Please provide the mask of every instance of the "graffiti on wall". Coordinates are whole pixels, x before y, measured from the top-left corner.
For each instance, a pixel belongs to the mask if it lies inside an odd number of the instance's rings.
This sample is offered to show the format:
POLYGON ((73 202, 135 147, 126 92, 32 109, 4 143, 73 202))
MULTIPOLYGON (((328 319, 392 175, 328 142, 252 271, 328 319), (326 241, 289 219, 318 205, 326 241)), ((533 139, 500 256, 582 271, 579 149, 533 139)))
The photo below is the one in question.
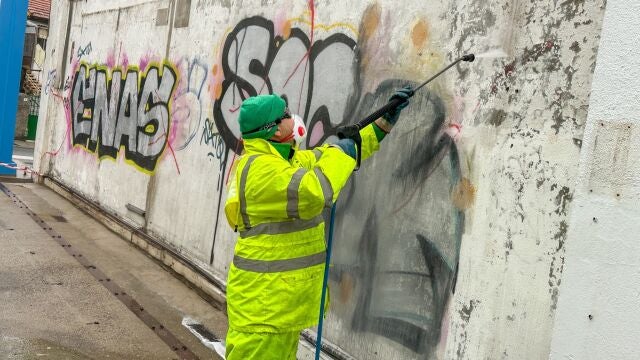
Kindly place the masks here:
MULTIPOLYGON (((420 105, 404 111, 405 124, 397 126, 401 139, 391 137, 376 157, 377 169, 366 164, 360 172, 364 175, 353 177, 337 204, 339 215, 336 225, 336 253, 331 275, 333 292, 344 305, 332 308, 339 318, 350 319, 350 331, 373 333, 388 338, 423 356, 430 357, 441 338, 441 326, 455 282, 461 237, 464 224, 464 211, 454 198, 462 180, 458 150, 452 137, 447 134, 446 106, 437 94, 426 90, 416 95, 413 102, 420 105)), ((259 17, 252 17, 239 22, 225 39, 220 65, 224 77, 214 103, 214 119, 219 135, 229 150, 240 151, 237 111, 243 99, 259 94, 276 93, 287 96, 290 109, 302 116, 309 130, 306 148, 319 145, 333 135, 337 126, 357 121, 373 109, 383 105, 396 88, 414 83, 397 79, 377 79, 379 84, 373 93, 361 94, 360 80, 366 75, 361 66, 363 45, 345 33, 334 33, 322 39, 313 39, 298 28, 290 28, 283 34, 272 21, 259 17)))
POLYGON ((102 158, 106 157, 115 159, 122 147, 124 159, 134 164, 144 171, 153 172, 160 157, 165 149, 171 124, 169 104, 176 85, 176 72, 167 62, 160 64, 150 64, 143 73, 136 67, 130 66, 124 71, 118 67, 110 69, 105 66, 81 64, 76 71, 72 85, 70 108, 72 132, 72 142, 74 146, 80 146, 102 158))
POLYGON ((48 95, 52 89, 53 88, 54 88, 57 77, 57 71, 58 70, 54 69, 48 72, 46 82, 44 86, 44 91, 45 95, 48 95))
POLYGON ((89 56, 91 54, 92 50, 92 45, 90 41, 88 44, 83 47, 78 47, 77 53, 76 55, 77 59, 80 59, 85 56, 89 56))
POLYGON ((203 125, 203 121, 207 118, 207 109, 205 105, 207 98, 206 85, 209 68, 208 64, 203 60, 196 58, 191 59, 183 58, 176 62, 176 67, 181 75, 173 103, 172 117, 180 121, 184 140, 175 148, 178 152, 188 147, 199 132, 203 125))
POLYGON ((252 17, 240 21, 227 37, 223 47, 221 68, 224 76, 219 96, 214 103, 214 121, 227 146, 234 150, 242 150, 238 143, 240 135, 237 123, 237 111, 242 101, 248 97, 266 93, 275 93, 287 96, 290 110, 302 116, 309 130, 309 134, 306 146, 315 146, 320 144, 329 136, 335 133, 335 128, 350 118, 354 111, 358 96, 358 73, 353 67, 356 61, 355 40, 342 33, 335 33, 324 39, 313 41, 299 28, 291 28, 284 34, 276 34, 274 23, 261 17, 252 17))

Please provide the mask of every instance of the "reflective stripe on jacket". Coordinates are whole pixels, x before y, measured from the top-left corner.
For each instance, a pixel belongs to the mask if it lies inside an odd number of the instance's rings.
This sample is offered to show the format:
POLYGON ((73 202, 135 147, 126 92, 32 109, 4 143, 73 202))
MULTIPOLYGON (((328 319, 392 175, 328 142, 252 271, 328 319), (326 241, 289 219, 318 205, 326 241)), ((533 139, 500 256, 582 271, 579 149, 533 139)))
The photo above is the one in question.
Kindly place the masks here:
MULTIPOLYGON (((244 140, 245 153, 238 162, 234 179, 231 183, 225 206, 225 214, 231 227, 238 230, 240 235, 235 247, 234 258, 229 271, 227 286, 227 308, 230 328, 237 331, 277 333, 300 330, 317 324, 317 309, 320 303, 325 258, 326 254, 324 221, 322 215, 324 209, 332 206, 355 167, 355 160, 342 152, 339 148, 327 145, 310 150, 296 151, 291 161, 284 159, 268 141, 261 139, 244 140)), ((363 159, 368 157, 379 148, 379 142, 371 125, 361 130, 363 159)))

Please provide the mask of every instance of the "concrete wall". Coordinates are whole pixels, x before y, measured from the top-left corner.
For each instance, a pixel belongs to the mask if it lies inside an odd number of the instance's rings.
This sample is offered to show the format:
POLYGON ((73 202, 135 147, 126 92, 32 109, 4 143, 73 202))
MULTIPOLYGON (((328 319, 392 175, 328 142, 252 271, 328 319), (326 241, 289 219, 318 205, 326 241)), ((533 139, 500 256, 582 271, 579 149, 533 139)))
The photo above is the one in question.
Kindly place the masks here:
POLYGON ((638 241, 640 230, 640 164, 637 160, 640 155, 640 135, 638 131, 640 108, 640 61, 634 51, 640 39, 640 21, 636 15, 640 10, 640 2, 628 0, 608 1, 604 19, 601 43, 594 76, 589 110, 571 219, 571 225, 567 241, 565 269, 553 334, 551 359, 636 359, 640 350, 640 326, 640 314, 637 309, 640 302, 640 245, 638 241))
POLYGON ((273 92, 289 95, 291 109, 304 117, 310 131, 307 147, 329 139, 337 125, 354 122, 384 102, 397 86, 417 84, 463 53, 503 49, 508 56, 479 58, 475 63, 458 65, 415 96, 392 135, 385 140, 379 153, 354 176, 339 201, 332 275, 332 310, 326 322, 326 338, 357 359, 540 359, 549 355, 553 321, 563 269, 569 218, 605 1, 530 2, 526 1, 446 1, 440 2, 354 1, 293 2, 194 0, 129 0, 68 2, 60 0, 53 3, 36 153, 36 167, 126 220, 163 240, 217 278, 225 279, 236 237, 226 224, 223 212, 227 175, 238 152, 237 108, 245 96, 273 92), (144 218, 126 209, 127 203, 145 210, 144 218))

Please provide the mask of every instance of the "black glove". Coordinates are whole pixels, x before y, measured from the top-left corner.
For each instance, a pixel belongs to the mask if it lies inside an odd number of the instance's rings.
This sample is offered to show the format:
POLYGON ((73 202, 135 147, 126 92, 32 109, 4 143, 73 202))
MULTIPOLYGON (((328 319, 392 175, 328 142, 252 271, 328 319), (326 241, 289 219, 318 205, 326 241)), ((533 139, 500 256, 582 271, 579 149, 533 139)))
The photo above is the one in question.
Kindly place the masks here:
POLYGON ((393 96, 388 100, 391 101, 395 99, 399 99, 404 100, 397 107, 391 110, 382 116, 387 122, 393 126, 397 121, 400 115, 401 110, 405 108, 409 103, 409 99, 414 93, 413 89, 409 86, 405 86, 395 92, 393 96))

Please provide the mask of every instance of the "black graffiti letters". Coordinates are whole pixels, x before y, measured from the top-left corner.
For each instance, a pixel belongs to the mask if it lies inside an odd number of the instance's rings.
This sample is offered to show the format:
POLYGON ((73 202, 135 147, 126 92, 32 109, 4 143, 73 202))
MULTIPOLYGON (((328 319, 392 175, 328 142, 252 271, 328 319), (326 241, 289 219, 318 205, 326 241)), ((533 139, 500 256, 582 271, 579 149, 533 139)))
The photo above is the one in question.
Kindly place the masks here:
POLYGON ((335 127, 351 120, 359 95, 359 81, 357 67, 356 41, 344 33, 332 34, 323 39, 315 39, 312 43, 310 38, 299 28, 292 28, 289 34, 285 37, 276 34, 273 22, 261 17, 252 17, 240 21, 227 37, 224 44, 222 56, 222 68, 224 76, 220 97, 214 102, 214 122, 227 146, 234 151, 242 150, 238 142, 240 134, 237 124, 238 109, 242 101, 248 97, 268 93, 275 93, 288 96, 290 110, 302 117, 309 130, 307 141, 303 148, 316 146, 335 133, 335 127))
POLYGON ((130 67, 125 74, 118 68, 112 70, 111 75, 105 66, 81 64, 75 75, 70 109, 73 134, 73 145, 79 145, 100 156, 116 158, 121 147, 124 149, 124 157, 143 169, 150 172, 154 171, 157 161, 166 147, 170 125, 169 103, 176 84, 176 72, 167 64, 150 66, 142 75, 137 68, 130 67))

